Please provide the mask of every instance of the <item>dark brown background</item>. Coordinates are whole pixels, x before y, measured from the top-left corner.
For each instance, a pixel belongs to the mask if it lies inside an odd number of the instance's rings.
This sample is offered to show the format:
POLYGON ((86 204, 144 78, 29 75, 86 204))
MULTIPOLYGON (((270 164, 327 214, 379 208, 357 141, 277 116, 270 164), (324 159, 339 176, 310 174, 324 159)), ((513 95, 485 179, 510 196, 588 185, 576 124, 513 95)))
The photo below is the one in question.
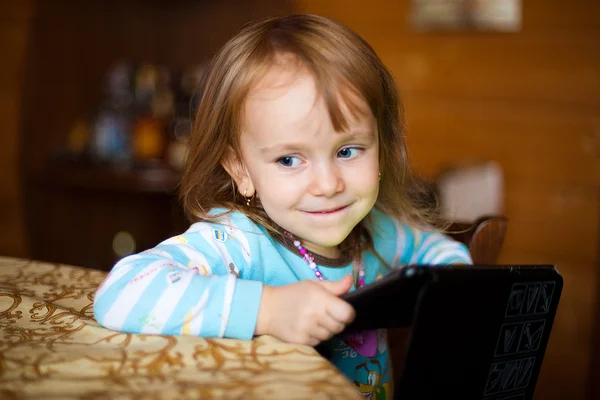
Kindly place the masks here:
POLYGON ((50 183, 32 201, 30 181, 35 171, 44 170, 47 151, 63 143, 74 120, 86 115, 100 101, 99 87, 107 67, 119 56, 182 67, 205 59, 244 22, 261 16, 279 14, 293 10, 320 13, 347 24, 369 41, 392 71, 402 92, 407 114, 407 140, 415 171, 433 178, 441 168, 458 163, 494 159, 503 167, 506 183, 506 214, 511 221, 501 260, 506 263, 555 263, 565 279, 565 287, 537 391, 537 399, 579 399, 600 397, 600 391, 591 393, 598 378, 597 324, 600 257, 600 3, 595 0, 523 0, 523 30, 519 33, 416 33, 407 22, 410 1, 357 0, 269 1, 51 1, 13 1, 0 4, 0 175, 0 255, 29 257, 39 242, 62 243, 63 257, 75 256, 78 250, 69 244, 82 233, 72 227, 64 233, 60 218, 49 225, 51 208, 63 207, 77 216, 82 229, 112 232, 107 219, 143 221, 141 230, 163 232, 155 225, 168 224, 172 215, 147 215, 167 201, 164 193, 145 195, 108 190, 71 189, 68 205, 64 193, 50 183), (133 206, 123 216, 118 206, 108 215, 93 211, 117 198, 133 206))

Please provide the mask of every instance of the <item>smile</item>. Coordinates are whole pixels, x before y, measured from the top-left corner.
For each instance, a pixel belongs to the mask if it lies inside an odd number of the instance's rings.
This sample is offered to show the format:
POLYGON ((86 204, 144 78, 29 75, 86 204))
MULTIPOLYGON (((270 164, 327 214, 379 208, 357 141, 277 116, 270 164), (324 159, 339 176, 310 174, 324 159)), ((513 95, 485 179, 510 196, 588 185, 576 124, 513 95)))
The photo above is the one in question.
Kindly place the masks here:
POLYGON ((305 211, 306 213, 314 215, 325 215, 334 214, 341 211, 345 210, 348 206, 347 205, 345 206, 339 207, 337 208, 324 210, 316 211, 305 211))

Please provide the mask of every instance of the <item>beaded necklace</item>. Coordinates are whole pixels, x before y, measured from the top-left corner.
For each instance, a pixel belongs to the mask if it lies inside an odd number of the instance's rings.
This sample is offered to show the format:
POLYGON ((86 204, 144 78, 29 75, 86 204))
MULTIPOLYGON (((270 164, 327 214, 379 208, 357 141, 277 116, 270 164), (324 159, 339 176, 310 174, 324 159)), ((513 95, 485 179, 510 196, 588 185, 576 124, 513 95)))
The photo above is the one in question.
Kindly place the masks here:
MULTIPOLYGON (((342 333, 341 338, 348 343, 349 346, 359 354, 363 356, 370 357, 376 356, 377 352, 378 335, 376 330, 368 329, 370 330, 350 330, 342 333)), ((326 280, 322 273, 319 269, 314 260, 314 256, 308 251, 294 235, 284 230, 284 235, 291 239, 301 255, 310 268, 314 271, 316 278, 321 281, 326 280)), ((358 257, 353 260, 353 269, 358 268, 358 289, 365 286, 364 275, 365 277, 364 265, 358 257)))
MULTIPOLYGON (((293 241, 294 246, 296 247, 303 258, 308 265, 313 271, 317 279, 321 281, 326 280, 322 273, 319 269, 314 260, 314 256, 310 253, 294 235, 287 231, 284 231, 284 234, 293 241)), ((365 274, 364 265, 361 260, 355 258, 353 261, 353 269, 357 267, 358 269, 358 287, 361 288, 365 286, 365 282, 364 278, 365 274)))

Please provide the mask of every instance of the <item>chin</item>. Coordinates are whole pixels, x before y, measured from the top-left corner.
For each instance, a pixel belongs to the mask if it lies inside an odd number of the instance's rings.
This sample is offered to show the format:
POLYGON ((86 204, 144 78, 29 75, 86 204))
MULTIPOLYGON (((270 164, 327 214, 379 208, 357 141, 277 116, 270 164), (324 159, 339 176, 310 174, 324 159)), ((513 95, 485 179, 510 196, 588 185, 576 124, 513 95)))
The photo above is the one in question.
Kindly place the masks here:
POLYGON ((330 234, 332 235, 319 235, 319 237, 313 237, 312 240, 310 238, 306 239, 317 245, 322 247, 329 248, 335 247, 342 243, 346 239, 350 232, 344 235, 340 234, 336 235, 330 234))

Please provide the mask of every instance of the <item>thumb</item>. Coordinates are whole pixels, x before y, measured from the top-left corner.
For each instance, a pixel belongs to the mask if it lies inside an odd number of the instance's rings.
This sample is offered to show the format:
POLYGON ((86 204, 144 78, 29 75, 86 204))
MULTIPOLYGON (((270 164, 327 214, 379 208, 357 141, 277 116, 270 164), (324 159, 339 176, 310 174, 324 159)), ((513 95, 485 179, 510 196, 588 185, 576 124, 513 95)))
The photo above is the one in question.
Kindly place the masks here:
POLYGON ((341 279, 337 281, 322 281, 318 282, 321 286, 329 292, 337 296, 340 296, 344 294, 349 291, 353 283, 353 279, 352 275, 346 275, 341 279))

